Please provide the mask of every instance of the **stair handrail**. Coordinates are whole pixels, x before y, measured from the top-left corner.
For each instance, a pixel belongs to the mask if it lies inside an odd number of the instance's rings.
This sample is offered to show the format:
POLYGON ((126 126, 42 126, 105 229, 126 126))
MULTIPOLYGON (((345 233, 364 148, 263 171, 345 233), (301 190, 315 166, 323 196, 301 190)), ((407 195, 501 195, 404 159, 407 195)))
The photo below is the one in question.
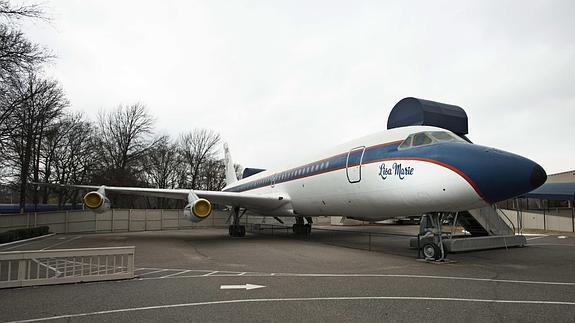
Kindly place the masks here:
POLYGON ((506 212, 501 211, 495 204, 494 207, 495 211, 496 209, 496 213, 499 213, 503 215, 504 219, 507 219, 506 223, 507 222, 509 222, 509 225, 510 223, 514 234, 521 232, 516 231, 516 228, 514 224, 510 219, 505 213, 506 212))

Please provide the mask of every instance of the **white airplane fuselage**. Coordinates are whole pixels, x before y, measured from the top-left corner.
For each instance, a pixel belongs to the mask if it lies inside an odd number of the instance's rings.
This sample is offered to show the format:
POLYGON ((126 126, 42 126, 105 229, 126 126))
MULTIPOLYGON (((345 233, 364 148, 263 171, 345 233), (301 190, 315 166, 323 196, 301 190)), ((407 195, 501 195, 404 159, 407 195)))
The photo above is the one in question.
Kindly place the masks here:
POLYGON ((410 135, 424 132, 429 133, 445 132, 455 135, 444 129, 426 126, 412 126, 387 130, 343 144, 297 164, 292 164, 273 171, 267 170, 240 180, 225 187, 223 191, 266 195, 281 194, 289 196, 290 203, 272 212, 266 211, 264 215, 283 216, 345 216, 369 220, 379 220, 404 215, 415 215, 430 212, 452 212, 479 208, 527 192, 540 185, 540 179, 545 173, 539 165, 523 157, 491 148, 460 141, 436 142, 404 149, 398 146, 410 135))

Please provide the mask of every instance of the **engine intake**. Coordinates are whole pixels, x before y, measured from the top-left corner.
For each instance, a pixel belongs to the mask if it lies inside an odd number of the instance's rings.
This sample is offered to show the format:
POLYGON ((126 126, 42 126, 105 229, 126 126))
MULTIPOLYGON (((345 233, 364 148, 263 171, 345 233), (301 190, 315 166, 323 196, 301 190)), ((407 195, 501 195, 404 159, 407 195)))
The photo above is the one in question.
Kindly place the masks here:
POLYGON ((98 213, 104 212, 110 208, 110 202, 108 198, 102 194, 96 191, 94 191, 86 194, 83 199, 85 206, 90 209, 98 213))
POLYGON ((187 205, 184 209, 184 214, 187 219, 195 223, 202 221, 210 215, 212 210, 212 204, 207 200, 202 198, 198 198, 187 205))

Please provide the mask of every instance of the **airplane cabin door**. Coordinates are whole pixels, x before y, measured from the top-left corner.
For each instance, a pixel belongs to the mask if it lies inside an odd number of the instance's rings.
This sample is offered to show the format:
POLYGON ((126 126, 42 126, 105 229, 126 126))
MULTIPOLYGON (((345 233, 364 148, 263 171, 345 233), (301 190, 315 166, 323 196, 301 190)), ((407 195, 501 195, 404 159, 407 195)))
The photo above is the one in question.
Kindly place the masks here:
POLYGON ((347 178, 350 183, 357 183, 361 181, 361 168, 365 151, 365 146, 361 146, 352 149, 348 152, 346 162, 346 172, 347 178))

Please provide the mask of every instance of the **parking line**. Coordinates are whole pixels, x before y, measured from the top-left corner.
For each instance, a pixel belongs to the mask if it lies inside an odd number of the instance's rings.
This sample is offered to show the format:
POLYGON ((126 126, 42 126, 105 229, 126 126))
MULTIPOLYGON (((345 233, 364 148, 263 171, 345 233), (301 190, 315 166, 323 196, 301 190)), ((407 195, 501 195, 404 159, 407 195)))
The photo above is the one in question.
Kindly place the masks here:
POLYGON ((205 277, 210 276, 214 274, 219 273, 219 271, 215 271, 202 275, 202 277, 205 277))
POLYGON ((167 271, 167 269, 162 269, 160 270, 159 270, 148 272, 138 275, 138 276, 142 276, 156 273, 167 271))
POLYGON ((44 248, 39 250, 46 250, 54 247, 57 246, 70 242, 74 240, 76 240, 82 238, 82 236, 77 236, 63 241, 61 241, 59 242, 44 248))
POLYGON ((185 270, 183 271, 177 272, 175 273, 160 277, 158 278, 167 278, 175 276, 182 274, 184 274, 191 271, 192 270, 185 270))
POLYGON ((174 308, 179 308, 199 306, 217 305, 247 303, 264 303, 287 302, 342 301, 383 300, 381 301, 422 301, 445 302, 462 302, 479 303, 502 304, 511 304, 552 305, 558 305, 575 306, 575 302, 559 301, 521 300, 485 299, 461 298, 433 297, 403 296, 359 296, 357 297, 331 297, 287 298, 271 298, 249 299, 237 299, 229 300, 188 303, 172 304, 142 307, 125 308, 121 309, 100 311, 73 314, 14 321, 9 323, 36 322, 50 320, 58 320, 83 317, 110 314, 174 308))

